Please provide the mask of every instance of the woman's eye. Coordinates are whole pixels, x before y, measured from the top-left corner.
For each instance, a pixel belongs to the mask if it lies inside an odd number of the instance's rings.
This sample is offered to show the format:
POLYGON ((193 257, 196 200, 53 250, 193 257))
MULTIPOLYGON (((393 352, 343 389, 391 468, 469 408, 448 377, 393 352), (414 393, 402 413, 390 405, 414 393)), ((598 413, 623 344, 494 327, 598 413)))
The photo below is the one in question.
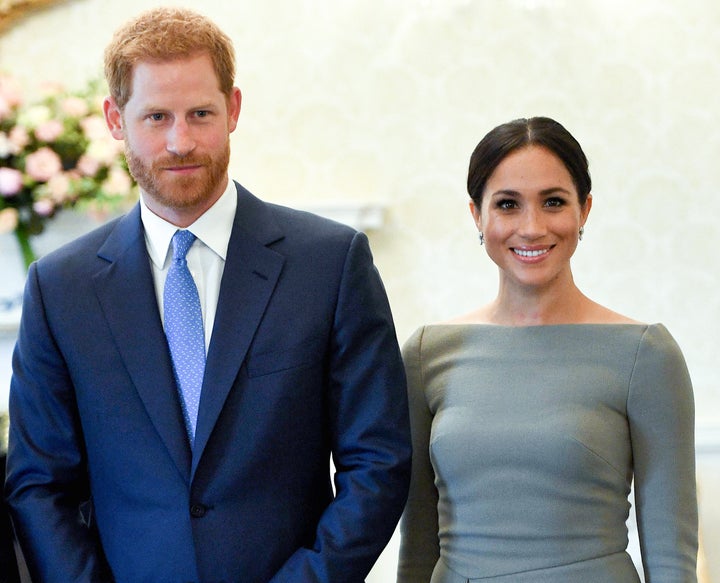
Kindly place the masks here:
POLYGON ((503 210, 507 210, 512 209, 517 207, 517 205, 515 201, 510 199, 502 199, 504 200, 499 200, 496 205, 499 209, 503 210))
POLYGON ((548 199, 545 204, 550 207, 559 207, 564 206, 565 202, 562 198, 554 197, 548 199))

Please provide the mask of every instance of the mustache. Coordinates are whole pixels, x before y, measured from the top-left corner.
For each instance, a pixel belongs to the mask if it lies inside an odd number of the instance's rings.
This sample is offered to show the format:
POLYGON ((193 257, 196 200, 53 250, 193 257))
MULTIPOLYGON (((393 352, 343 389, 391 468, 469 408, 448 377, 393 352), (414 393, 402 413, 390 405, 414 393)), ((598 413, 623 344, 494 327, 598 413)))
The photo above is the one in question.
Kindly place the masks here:
POLYGON ((206 166, 210 165, 212 161, 209 156, 168 156, 154 161, 153 166, 155 168, 166 168, 170 167, 177 168, 196 166, 206 166))

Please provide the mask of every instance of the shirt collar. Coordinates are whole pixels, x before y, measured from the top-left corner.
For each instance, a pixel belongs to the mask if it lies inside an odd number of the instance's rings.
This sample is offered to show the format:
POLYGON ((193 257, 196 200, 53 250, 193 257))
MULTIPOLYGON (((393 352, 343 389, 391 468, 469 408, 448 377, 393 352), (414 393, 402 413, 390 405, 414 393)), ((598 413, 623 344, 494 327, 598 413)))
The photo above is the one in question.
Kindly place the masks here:
MULTIPOLYGON (((235 183, 229 179, 226 189, 217 201, 209 209, 187 228, 192 233, 224 261, 226 257, 237 205, 237 200, 235 183)), ((159 268, 163 268, 167 258, 171 240, 178 227, 166 221, 151 211, 147 206, 144 200, 144 194, 141 190, 140 197, 141 219, 144 227, 146 243, 151 260, 159 268)))

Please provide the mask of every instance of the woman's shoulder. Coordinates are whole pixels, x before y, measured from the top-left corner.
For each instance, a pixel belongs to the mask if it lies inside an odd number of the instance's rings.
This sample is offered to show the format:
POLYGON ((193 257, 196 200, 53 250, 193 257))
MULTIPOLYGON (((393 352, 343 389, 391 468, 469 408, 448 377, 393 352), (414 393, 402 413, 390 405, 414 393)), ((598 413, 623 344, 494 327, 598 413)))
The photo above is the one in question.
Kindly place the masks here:
MULTIPOLYGON (((582 308, 575 310, 557 310, 558 314, 553 314, 544 321, 541 317, 534 325, 573 324, 623 324, 646 325, 645 323, 620 313, 591 300, 588 300, 582 308)), ((529 325, 521 323, 527 318, 520 316, 507 318, 499 317, 496 308, 493 303, 474 310, 439 322, 434 325, 454 325, 458 326, 469 325, 508 326, 518 326, 529 325), (508 322, 516 320, 514 324, 508 322)))
POLYGON ((435 323, 436 326, 448 326, 453 325, 457 326, 468 325, 494 325, 497 323, 493 321, 491 306, 487 305, 479 308, 435 323))
POLYGON ((646 325, 645 323, 615 311, 605 306, 591 300, 590 299, 582 311, 579 323, 598 324, 623 324, 646 325))
POLYGON ((459 343, 464 344, 465 337, 472 332, 474 336, 476 329, 483 327, 473 323, 465 323, 458 321, 438 321, 419 326, 403 343, 402 350, 405 357, 415 354, 427 356, 436 352, 446 352, 452 350, 455 345, 459 343))
POLYGON ((670 355, 683 356, 675 339, 663 323, 658 322, 649 323, 638 320, 617 312, 597 303, 593 302, 594 306, 586 314, 586 319, 584 323, 597 325, 610 329, 616 326, 627 331, 621 336, 635 338, 639 349, 656 353, 666 357, 670 355))

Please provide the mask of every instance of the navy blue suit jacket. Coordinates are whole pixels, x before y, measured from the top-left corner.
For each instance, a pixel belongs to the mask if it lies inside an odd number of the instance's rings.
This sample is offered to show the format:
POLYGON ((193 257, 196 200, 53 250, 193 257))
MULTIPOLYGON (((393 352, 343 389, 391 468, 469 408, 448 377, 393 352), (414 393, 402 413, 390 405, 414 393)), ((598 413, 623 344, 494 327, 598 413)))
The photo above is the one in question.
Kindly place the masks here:
POLYGON ((388 302, 364 235, 346 226, 309 214, 262 202, 238 184, 238 203, 207 360, 194 448, 189 448, 157 302, 138 208, 47 256, 30 267, 13 367, 10 401, 11 428, 6 491, 17 534, 34 582, 225 583, 309 582, 349 583, 362 581, 395 529, 407 495, 410 453, 405 380, 388 302), (331 453, 336 470, 333 487, 329 465, 331 453))

